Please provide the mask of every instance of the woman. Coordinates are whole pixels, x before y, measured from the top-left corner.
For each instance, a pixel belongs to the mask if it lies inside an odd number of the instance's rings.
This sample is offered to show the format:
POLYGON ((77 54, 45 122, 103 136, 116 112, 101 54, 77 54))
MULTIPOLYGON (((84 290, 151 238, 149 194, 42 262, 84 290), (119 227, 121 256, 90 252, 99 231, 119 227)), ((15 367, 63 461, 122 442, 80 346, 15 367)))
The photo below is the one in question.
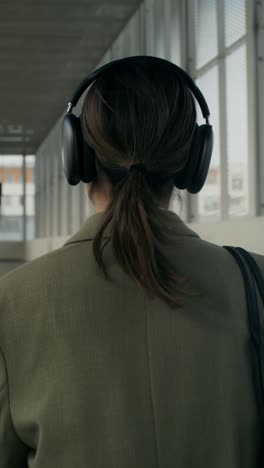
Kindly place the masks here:
MULTIPOLYGON (((0 280, 0 365, 0 468, 19 468, 29 466, 36 468, 153 468, 259 468, 260 430, 250 351, 246 301, 242 276, 232 256, 223 248, 203 240, 169 209, 174 189, 174 174, 182 169, 190 156, 196 118, 194 99, 183 80, 173 78, 169 70, 138 63, 109 69, 91 87, 85 99, 81 118, 83 138, 94 151, 96 159, 96 178, 86 187, 96 211, 62 247, 11 272, 0 280)), ((264 272, 264 256, 253 253, 254 257, 264 272)))

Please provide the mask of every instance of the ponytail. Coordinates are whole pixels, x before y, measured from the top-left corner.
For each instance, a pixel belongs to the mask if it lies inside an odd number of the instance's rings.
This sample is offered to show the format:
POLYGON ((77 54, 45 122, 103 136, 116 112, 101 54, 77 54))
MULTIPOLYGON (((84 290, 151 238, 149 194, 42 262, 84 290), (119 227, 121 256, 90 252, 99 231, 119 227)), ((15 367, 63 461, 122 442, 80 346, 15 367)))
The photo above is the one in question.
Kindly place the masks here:
POLYGON ((187 280, 185 276, 177 273, 170 265, 160 247, 166 241, 165 237, 166 229, 164 225, 164 213, 159 207, 145 179, 146 175, 132 171, 119 187, 105 213, 93 243, 93 253, 99 266, 103 270, 106 279, 110 280, 102 260, 102 241, 104 230, 112 220, 112 228, 111 232, 112 244, 115 256, 120 266, 147 294, 151 298, 158 296, 171 307, 182 307, 182 303, 175 293, 175 288, 180 285, 185 284, 187 280))

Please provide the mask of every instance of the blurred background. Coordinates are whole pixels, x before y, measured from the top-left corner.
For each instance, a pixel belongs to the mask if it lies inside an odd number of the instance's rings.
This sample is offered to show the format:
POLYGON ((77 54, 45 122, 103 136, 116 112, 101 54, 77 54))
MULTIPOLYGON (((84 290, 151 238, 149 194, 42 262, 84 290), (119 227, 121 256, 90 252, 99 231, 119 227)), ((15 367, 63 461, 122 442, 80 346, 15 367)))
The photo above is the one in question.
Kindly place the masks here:
MULTIPOLYGON (((264 228, 264 0, 96 0, 44 0, 2 0, 0 6, 0 49, 1 63, 0 88, 0 275, 63 244, 93 212, 83 183, 73 187, 69 185, 64 177, 61 156, 61 124, 69 100, 81 80, 96 68, 112 60, 132 55, 150 55, 168 59, 185 69, 194 79, 204 94, 209 106, 215 137, 214 153, 206 183, 201 193, 194 195, 182 190, 182 206, 173 198, 170 209, 181 216, 182 220, 205 239, 220 245, 239 245, 252 251, 264 254, 263 232, 264 228)), ((197 106, 199 124, 205 122, 197 106)), ((80 111, 85 94, 77 106, 76 113, 80 111)))

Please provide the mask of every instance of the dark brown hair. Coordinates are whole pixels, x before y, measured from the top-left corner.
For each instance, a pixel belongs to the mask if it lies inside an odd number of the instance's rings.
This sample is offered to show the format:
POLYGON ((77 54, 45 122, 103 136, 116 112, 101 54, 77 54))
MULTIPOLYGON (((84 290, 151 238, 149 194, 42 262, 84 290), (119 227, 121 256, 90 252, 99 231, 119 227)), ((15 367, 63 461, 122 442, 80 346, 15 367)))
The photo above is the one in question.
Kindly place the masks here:
MULTIPOLYGON (((111 231, 114 253, 122 269, 134 279, 151 297, 158 296, 170 306, 182 307, 182 303, 175 293, 176 287, 186 282, 186 277, 177 273, 159 247, 166 241, 166 232, 169 227, 165 225, 164 211, 159 208, 160 200, 169 199, 174 187, 173 175, 186 164, 196 121, 196 111, 193 96, 182 79, 177 77, 166 64, 153 65, 139 58, 135 62, 117 64, 107 70, 91 85, 84 102, 81 120, 84 139, 95 151, 97 166, 112 184, 112 199, 104 213, 93 243, 93 253, 98 264, 107 279, 110 279, 102 259, 102 241, 105 228, 112 221, 111 231), (147 175, 136 172, 127 172, 130 165, 137 162, 144 163, 148 171, 147 175)), ((177 193, 180 202, 182 197, 177 193)))

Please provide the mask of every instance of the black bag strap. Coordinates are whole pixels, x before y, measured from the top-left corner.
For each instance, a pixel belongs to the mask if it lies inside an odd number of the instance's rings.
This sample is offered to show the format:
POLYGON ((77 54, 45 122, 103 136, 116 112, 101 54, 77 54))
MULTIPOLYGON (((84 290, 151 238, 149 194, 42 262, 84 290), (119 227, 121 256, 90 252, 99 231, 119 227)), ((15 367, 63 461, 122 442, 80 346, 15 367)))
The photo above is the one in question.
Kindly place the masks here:
POLYGON ((261 327, 260 316, 257 299, 255 281, 258 286, 260 294, 264 305, 264 278, 262 273, 254 258, 245 250, 239 247, 223 246, 223 247, 230 252, 237 262, 240 268, 244 281, 248 310, 248 317, 253 349, 254 353, 252 355, 254 358, 255 372, 257 375, 256 384, 258 401, 262 423, 262 428, 264 432, 264 345, 261 327))
POLYGON ((240 247, 237 247, 236 250, 240 252, 244 257, 247 261, 253 273, 259 289, 260 294, 264 304, 264 277, 258 265, 253 257, 247 251, 240 247))

